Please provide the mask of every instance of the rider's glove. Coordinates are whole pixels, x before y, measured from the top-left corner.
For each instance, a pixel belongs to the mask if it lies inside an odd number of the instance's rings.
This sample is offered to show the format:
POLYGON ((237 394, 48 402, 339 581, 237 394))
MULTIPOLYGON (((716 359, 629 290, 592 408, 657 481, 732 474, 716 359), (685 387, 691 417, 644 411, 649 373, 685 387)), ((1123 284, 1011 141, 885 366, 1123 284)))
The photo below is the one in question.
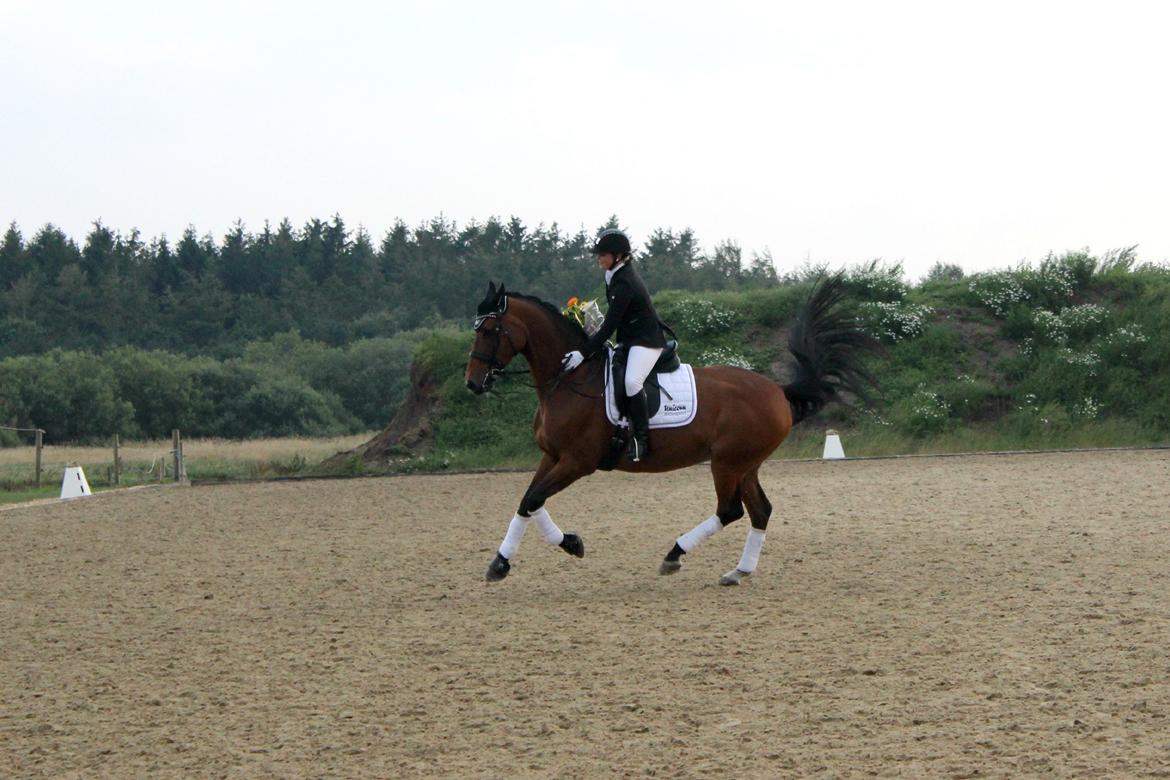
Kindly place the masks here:
POLYGON ((572 371, 580 365, 584 360, 584 356, 580 351, 574 350, 565 354, 562 361, 562 370, 566 372, 572 371))

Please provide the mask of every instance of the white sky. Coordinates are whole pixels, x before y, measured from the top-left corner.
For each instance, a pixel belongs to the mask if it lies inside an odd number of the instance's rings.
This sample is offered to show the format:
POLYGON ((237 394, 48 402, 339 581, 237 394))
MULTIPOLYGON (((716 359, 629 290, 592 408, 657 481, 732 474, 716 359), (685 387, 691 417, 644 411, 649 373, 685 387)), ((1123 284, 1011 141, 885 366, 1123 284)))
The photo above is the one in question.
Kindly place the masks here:
POLYGON ((768 248, 782 270, 811 261, 902 260, 913 277, 940 259, 975 271, 1086 246, 1097 252, 1137 243, 1142 260, 1170 259, 1170 15, 1159 2, 789 3, 701 2, 153 3, 0 0, 0 222, 16 221, 27 239, 49 220, 80 241, 95 218, 114 228, 177 238, 187 224, 220 237, 238 217, 253 229, 288 216, 295 224, 336 213, 380 238, 396 216, 411 224, 441 214, 461 223, 494 215, 592 229, 616 212, 636 243, 656 227, 693 228, 705 248, 731 237, 749 253, 768 248))

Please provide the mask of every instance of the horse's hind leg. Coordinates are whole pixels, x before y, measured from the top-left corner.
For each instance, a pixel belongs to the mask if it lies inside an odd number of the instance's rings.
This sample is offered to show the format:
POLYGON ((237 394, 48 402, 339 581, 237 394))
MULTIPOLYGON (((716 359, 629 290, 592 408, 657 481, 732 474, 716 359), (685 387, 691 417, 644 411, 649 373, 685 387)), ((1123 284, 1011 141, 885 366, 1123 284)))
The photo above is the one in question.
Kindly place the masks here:
POLYGON ((548 543, 558 546, 566 552, 576 557, 584 557, 585 552, 583 540, 576 534, 562 532, 552 519, 544 505, 547 499, 581 477, 584 473, 570 460, 554 461, 550 456, 544 455, 516 513, 510 522, 507 532, 496 555, 490 563, 485 576, 488 582, 499 581, 506 577, 511 568, 509 560, 513 557, 530 522, 535 521, 548 543))
POLYGON ((679 538, 661 563, 659 573, 666 575, 676 573, 681 569, 681 556, 692 551, 705 540, 744 515, 743 497, 740 485, 742 475, 713 462, 712 469, 717 496, 717 504, 716 513, 679 538))
POLYGON ((766 528, 772 510, 772 506, 759 482, 757 471, 753 471, 743 479, 742 486, 743 495, 751 522, 740 561, 734 569, 721 576, 720 585, 737 585, 755 570, 764 541, 766 528))

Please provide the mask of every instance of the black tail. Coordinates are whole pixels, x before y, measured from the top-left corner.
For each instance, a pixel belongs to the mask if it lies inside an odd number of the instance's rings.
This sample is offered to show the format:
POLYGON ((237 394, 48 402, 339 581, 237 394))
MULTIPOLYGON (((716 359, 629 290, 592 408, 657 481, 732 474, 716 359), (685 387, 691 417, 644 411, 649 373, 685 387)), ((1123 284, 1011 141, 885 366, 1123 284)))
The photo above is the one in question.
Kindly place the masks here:
POLYGON ((817 413, 831 400, 841 401, 843 391, 866 401, 871 400, 870 390, 878 388, 876 378, 864 366, 864 358, 878 350, 878 342, 859 328, 854 311, 842 304, 845 293, 843 273, 838 273, 817 282, 808 299, 799 312, 788 337, 788 347, 794 358, 793 382, 782 387, 791 407, 794 424, 817 413))

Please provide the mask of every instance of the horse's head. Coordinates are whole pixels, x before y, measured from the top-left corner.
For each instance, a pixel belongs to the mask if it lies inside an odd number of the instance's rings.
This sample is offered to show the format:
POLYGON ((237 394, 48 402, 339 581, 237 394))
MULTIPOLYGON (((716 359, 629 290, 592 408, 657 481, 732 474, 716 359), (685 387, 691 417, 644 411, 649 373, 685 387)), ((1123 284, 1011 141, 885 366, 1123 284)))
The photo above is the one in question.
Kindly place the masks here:
POLYGON ((474 322, 475 340, 470 353, 465 375, 467 387, 477 395, 490 390, 496 378, 524 347, 526 332, 522 324, 508 312, 508 297, 503 284, 497 289, 494 283, 489 283, 487 294, 477 307, 477 315, 474 322))

